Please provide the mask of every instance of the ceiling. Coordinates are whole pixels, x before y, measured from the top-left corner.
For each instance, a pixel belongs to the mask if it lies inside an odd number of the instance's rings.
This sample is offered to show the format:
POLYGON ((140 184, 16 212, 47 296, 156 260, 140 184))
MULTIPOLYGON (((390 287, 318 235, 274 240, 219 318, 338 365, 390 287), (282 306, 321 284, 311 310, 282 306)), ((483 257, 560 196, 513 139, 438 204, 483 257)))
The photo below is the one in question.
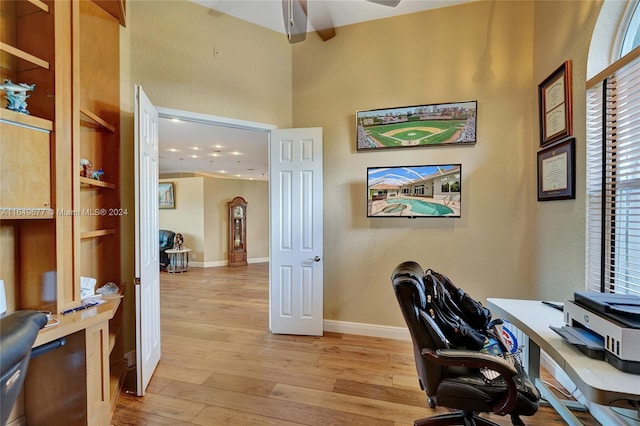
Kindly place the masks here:
POLYGON ((249 130, 194 121, 164 117, 159 117, 159 171, 160 175, 170 174, 176 176, 184 174, 194 174, 216 177, 239 179, 268 180, 268 134, 264 131, 249 130))
MULTIPOLYGON (((238 179, 268 180, 268 137, 265 131, 255 131, 185 120, 175 121, 168 117, 161 117, 159 121, 159 137, 160 151, 159 170, 161 175, 195 174, 238 179)), ((308 31, 321 30, 329 23, 334 27, 385 18, 464 3, 472 0, 403 0, 394 8, 364 0, 307 0, 307 10, 309 17, 308 31)), ((212 9, 213 13, 226 14, 281 33, 286 41, 281 0, 192 0, 193 2, 212 9)), ((340 36, 337 29, 336 38, 340 36)))

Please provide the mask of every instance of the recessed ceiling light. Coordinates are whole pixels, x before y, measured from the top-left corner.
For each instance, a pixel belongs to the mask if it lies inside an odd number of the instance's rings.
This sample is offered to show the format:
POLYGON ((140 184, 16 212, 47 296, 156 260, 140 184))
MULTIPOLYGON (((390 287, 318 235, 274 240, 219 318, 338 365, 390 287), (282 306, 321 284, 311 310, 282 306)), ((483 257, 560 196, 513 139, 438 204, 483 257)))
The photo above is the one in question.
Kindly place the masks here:
POLYGON ((200 156, 196 155, 192 155, 189 157, 193 158, 197 158, 200 156))
POLYGON ((172 152, 179 152, 179 150, 174 148, 170 148, 168 149, 167 150, 167 151, 172 152))
POLYGON ((196 146, 192 147, 193 150, 199 150, 200 148, 196 146))
POLYGON ((218 153, 213 153, 209 155, 215 157, 217 157, 221 155, 218 153))
POLYGON ((229 153, 235 156, 242 155, 241 153, 237 151, 232 151, 234 152, 229 153))
POLYGON ((176 123, 180 123, 181 121, 181 120, 176 118, 172 118, 171 121, 172 122, 176 123))

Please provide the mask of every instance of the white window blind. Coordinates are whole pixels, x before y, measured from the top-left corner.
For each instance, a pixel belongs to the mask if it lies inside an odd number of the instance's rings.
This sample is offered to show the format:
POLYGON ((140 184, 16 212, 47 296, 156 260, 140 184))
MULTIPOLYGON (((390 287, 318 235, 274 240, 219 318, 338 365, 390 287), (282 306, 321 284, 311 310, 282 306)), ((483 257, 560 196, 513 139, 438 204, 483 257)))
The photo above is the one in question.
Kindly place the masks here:
POLYGON ((602 292, 640 295, 640 60, 635 50, 635 55, 629 55, 608 73, 598 75, 599 81, 588 82, 587 102, 587 289, 602 292), (636 56, 631 61, 629 56, 636 56))

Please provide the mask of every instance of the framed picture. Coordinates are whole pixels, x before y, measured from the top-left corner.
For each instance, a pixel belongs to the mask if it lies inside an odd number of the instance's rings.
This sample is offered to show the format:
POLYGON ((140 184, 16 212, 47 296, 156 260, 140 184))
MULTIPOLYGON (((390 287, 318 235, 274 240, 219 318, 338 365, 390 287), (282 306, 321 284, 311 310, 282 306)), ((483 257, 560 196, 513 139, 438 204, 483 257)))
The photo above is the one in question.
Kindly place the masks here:
POLYGON ((572 98, 571 61, 566 61, 538 86, 539 104, 540 132, 540 146, 544 146, 572 135, 572 98))
POLYGON ((357 111, 356 118, 357 151, 397 148, 407 148, 449 145, 468 145, 476 143, 476 127, 477 101, 466 101, 453 103, 421 105, 413 106, 357 111))
POLYGON ((538 191, 538 201, 542 201, 568 199, 575 199, 575 138, 571 138, 548 147, 538 152, 537 157, 538 191))
POLYGON ((171 209, 175 208, 175 201, 174 182, 159 182, 159 209, 171 209))

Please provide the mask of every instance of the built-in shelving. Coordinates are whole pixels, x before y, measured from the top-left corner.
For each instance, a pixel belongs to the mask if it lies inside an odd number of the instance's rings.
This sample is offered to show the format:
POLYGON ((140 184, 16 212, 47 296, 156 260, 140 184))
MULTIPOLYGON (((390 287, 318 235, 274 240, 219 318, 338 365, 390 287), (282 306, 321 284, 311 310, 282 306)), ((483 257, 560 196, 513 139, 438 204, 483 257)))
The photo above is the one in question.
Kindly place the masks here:
POLYGON ((31 115, 17 112, 4 108, 0 108, 0 122, 6 122, 6 123, 29 127, 38 130, 50 132, 53 130, 53 125, 52 121, 31 115))
POLYGON ((91 231, 83 232, 81 233, 80 238, 82 239, 86 239, 99 237, 116 234, 115 233, 115 229, 109 228, 105 228, 107 229, 100 229, 91 231))
POLYGON ((48 13, 49 11, 49 6, 45 3, 39 0, 26 0, 30 3, 43 11, 48 13))
POLYGON ((111 189, 115 189, 115 184, 104 181, 97 180, 84 177, 80 177, 80 183, 83 184, 94 187, 106 188, 111 189))
POLYGON ((90 125, 99 128, 104 129, 114 134, 116 130, 115 127, 110 124, 106 121, 101 118, 96 114, 84 108, 80 108, 80 119, 84 122, 90 125))
POLYGON ((0 51, 3 51, 28 62, 39 67, 50 70, 50 63, 11 45, 0 41, 0 51))

